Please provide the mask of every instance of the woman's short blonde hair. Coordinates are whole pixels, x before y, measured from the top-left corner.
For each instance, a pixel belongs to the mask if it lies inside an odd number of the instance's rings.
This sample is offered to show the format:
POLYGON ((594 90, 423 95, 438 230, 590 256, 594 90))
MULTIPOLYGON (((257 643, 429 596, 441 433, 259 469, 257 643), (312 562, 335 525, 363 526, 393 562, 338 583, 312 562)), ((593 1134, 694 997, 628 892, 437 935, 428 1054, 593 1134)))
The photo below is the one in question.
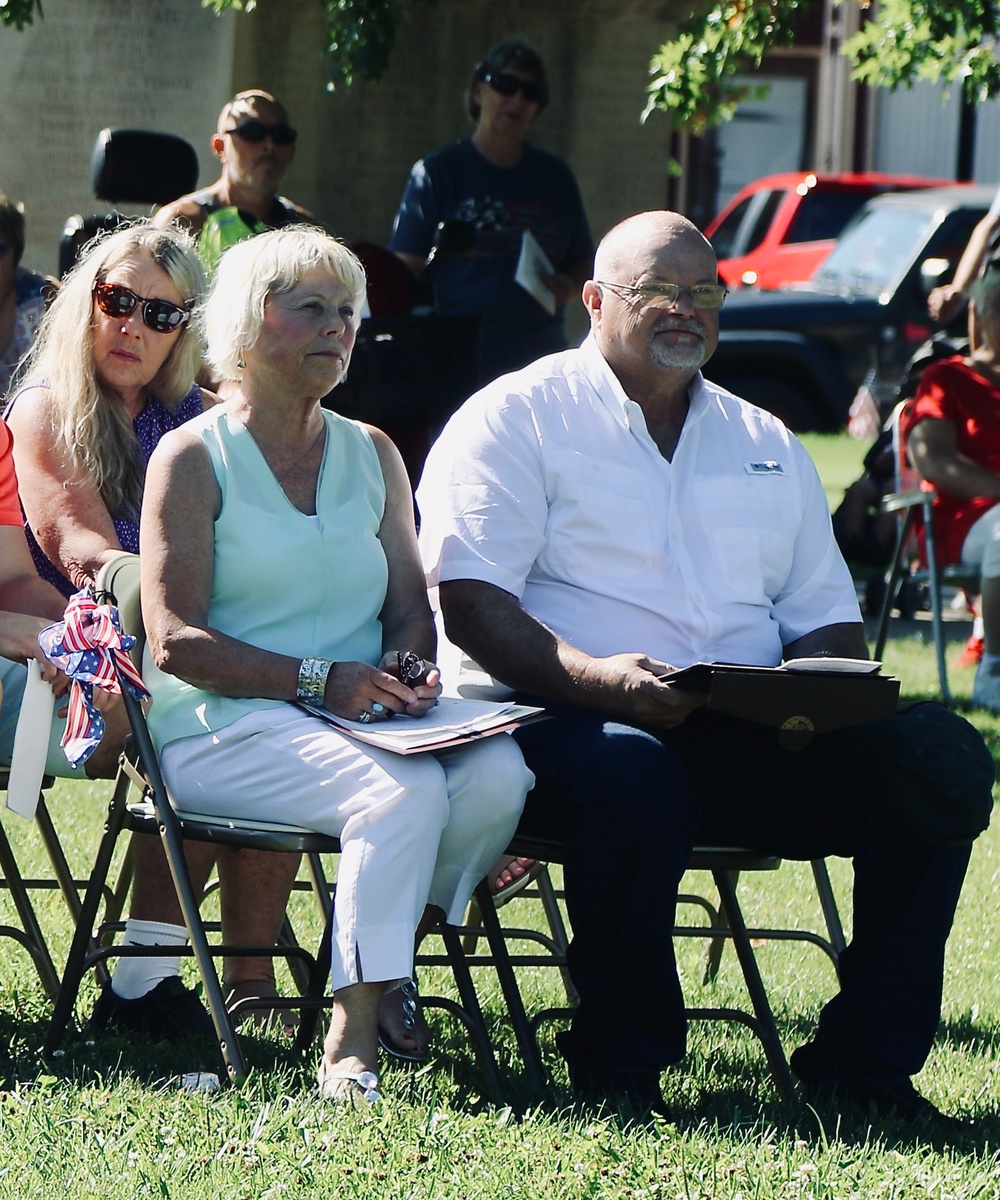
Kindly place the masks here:
POLYGON ((263 325, 266 301, 269 296, 290 291, 305 274, 316 268, 324 268, 352 294, 355 308, 354 327, 358 326, 366 295, 366 280, 364 268, 354 253, 344 244, 317 227, 298 224, 267 232, 231 246, 220 259, 213 284, 201 315, 208 363, 220 377, 232 380, 240 378, 240 355, 256 343, 263 325))
MULTIPOLYGON (((97 378, 93 355, 94 333, 94 286, 116 267, 129 260, 148 260, 166 273, 186 305, 195 306, 204 292, 204 277, 191 236, 177 227, 156 228, 144 219, 97 237, 84 247, 79 262, 63 282, 43 320, 24 378, 44 378, 54 404, 56 438, 63 444, 69 463, 93 479, 112 516, 136 513, 141 500, 143 465, 132 423, 122 406, 106 394, 97 378)), ((190 392, 204 357, 199 331, 189 321, 175 341, 170 353, 147 389, 168 408, 173 408, 190 392)))

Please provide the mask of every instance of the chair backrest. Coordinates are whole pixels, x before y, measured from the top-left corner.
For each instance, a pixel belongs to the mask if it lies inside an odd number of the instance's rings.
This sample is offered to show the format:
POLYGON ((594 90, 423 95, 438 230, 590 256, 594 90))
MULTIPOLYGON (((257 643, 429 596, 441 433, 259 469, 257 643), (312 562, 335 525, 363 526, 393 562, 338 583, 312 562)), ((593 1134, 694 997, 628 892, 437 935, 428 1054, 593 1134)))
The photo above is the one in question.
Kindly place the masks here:
POLYGON ((415 279, 409 268, 388 248, 372 242, 359 241, 351 244, 351 248, 362 263, 367 277, 367 296, 370 313, 373 317, 406 316, 413 307, 415 279))
POLYGON ((140 668, 145 639, 145 634, 142 621, 140 594, 140 559, 137 555, 124 552, 100 568, 95 582, 98 599, 104 593, 111 597, 118 610, 124 632, 136 637, 136 644, 131 653, 135 665, 140 668))
MULTIPOLYGON (((191 144, 177 135, 149 130, 122 128, 105 128, 98 135, 91 157, 91 180, 95 196, 116 206, 124 201, 161 206, 193 190, 197 187, 199 166, 196 152, 191 144)), ((99 232, 116 227, 124 219, 116 210, 106 214, 86 215, 76 214, 68 218, 61 237, 58 254, 60 279, 76 264, 80 249, 99 232)))
POLYGON ((125 201, 162 205, 194 190, 197 186, 199 166, 196 152, 190 143, 175 134, 132 128, 105 128, 99 134, 93 150, 91 165, 92 188, 96 197, 114 204, 125 201))
POLYGON ((921 489, 923 481, 910 462, 906 448, 906 440, 913 403, 912 398, 898 402, 888 418, 887 424, 891 430, 895 480, 895 491, 904 493, 913 492, 921 489))

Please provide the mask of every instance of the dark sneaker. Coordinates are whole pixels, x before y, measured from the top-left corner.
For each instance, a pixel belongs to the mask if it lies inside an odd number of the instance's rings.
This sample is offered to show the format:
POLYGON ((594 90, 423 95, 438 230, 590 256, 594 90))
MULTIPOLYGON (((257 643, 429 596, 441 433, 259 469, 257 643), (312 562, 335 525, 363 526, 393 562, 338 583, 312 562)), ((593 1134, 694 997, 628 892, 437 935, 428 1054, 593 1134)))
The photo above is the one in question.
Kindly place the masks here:
POLYGON ((103 987, 90 1021, 90 1029, 115 1035, 138 1033, 153 1041, 180 1042, 191 1038, 214 1041, 216 1034, 211 1017, 194 991, 185 987, 177 975, 162 980, 146 994, 133 1000, 122 999, 113 992, 110 983, 103 987))

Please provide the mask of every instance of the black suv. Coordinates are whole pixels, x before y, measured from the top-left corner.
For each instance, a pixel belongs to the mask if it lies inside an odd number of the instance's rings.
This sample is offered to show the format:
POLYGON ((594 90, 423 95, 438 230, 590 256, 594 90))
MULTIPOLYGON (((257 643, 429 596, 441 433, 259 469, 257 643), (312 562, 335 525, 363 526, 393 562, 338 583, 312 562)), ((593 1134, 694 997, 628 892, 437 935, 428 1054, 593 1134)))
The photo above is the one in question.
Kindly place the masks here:
POLYGON ((707 377, 749 401, 776 413, 794 430, 837 430, 844 426, 853 397, 861 383, 866 381, 879 401, 893 396, 914 350, 935 331, 925 305, 929 289, 950 279, 973 228, 988 210, 997 186, 959 185, 950 187, 884 195, 869 201, 846 228, 831 253, 809 283, 774 291, 742 289, 730 294, 721 313, 720 345, 704 370, 707 377))

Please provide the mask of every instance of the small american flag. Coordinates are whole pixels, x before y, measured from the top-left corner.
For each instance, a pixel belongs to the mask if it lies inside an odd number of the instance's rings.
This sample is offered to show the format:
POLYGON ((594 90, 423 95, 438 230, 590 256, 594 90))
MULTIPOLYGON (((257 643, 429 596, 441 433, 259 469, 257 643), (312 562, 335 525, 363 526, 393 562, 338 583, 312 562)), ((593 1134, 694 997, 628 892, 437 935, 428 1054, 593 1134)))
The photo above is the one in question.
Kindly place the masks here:
POLYGON ((97 604, 90 588, 85 588, 73 595, 68 602, 63 621, 54 624, 41 631, 37 639, 45 656, 71 679, 66 729, 60 745, 73 767, 86 760, 100 742, 105 730, 104 718, 93 703, 94 687, 117 694, 121 693, 120 679, 135 699, 140 700, 150 695, 128 654, 135 644, 135 637, 123 633, 118 612, 111 604, 97 604))

